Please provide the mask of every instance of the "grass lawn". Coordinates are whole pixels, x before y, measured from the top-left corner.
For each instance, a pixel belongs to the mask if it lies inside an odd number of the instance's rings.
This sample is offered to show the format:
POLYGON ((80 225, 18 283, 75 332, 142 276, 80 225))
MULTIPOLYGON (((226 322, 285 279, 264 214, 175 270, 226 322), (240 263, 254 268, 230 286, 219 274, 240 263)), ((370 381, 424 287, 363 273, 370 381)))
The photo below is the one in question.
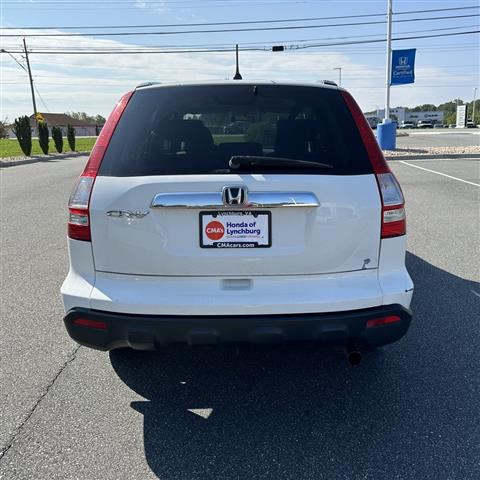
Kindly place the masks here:
MULTIPOLYGON (((0 139, 0 158, 22 156, 24 156, 21 150, 17 139, 0 139)), ((76 151, 83 152, 83 151, 90 152, 96 140, 96 137, 87 137, 89 138, 76 137, 76 151)), ((35 137, 32 141, 32 155, 42 155, 43 153, 40 148, 38 141, 35 137)), ((50 138, 49 150, 49 154, 57 154, 53 140, 50 138)), ((63 152, 71 152, 66 139, 64 137, 63 152)))
POLYGON ((244 140, 244 135, 242 134, 213 134, 214 143, 217 145, 221 143, 236 142, 243 142, 244 140))

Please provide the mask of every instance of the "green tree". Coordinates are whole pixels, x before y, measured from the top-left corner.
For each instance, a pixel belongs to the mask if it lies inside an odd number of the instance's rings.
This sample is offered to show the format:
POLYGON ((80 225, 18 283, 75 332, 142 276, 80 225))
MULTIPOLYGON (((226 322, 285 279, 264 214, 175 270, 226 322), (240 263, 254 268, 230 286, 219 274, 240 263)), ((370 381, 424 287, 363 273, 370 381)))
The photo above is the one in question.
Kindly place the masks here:
POLYGON ((63 137, 62 132, 60 128, 56 126, 52 126, 52 137, 54 141, 55 147, 58 153, 62 153, 63 149, 63 137))
POLYGON ((39 144, 41 149, 45 155, 48 155, 49 151, 49 132, 48 127, 46 122, 42 121, 38 122, 38 136, 39 144))
POLYGON ((30 120, 28 116, 23 116, 14 120, 14 132, 17 138, 22 151, 27 156, 31 156, 32 144, 31 133, 30 120))
POLYGON ((473 110, 473 101, 468 103, 467 110, 468 119, 472 121, 477 124, 480 124, 480 100, 476 100, 475 103, 475 110, 474 115, 475 113, 475 118, 472 118, 473 110))
POLYGON ((75 131, 74 127, 70 124, 68 124, 67 127, 67 139, 69 146, 72 151, 75 151, 75 131))
POLYGON ((417 106, 412 109, 408 109, 413 112, 432 111, 436 111, 437 109, 437 107, 435 105, 431 104, 422 104, 424 105, 417 106))
POLYGON ((85 112, 65 112, 65 114, 77 120, 85 121, 90 123, 93 124, 100 125, 104 125, 106 121, 105 117, 102 117, 104 116, 98 114, 93 116, 89 115, 85 112))
POLYGON ((96 125, 101 126, 103 126, 106 122, 106 118, 101 115, 96 115, 93 119, 96 125))
POLYGON ((92 117, 88 115, 84 112, 66 112, 66 116, 67 115, 77 120, 86 121, 93 121, 93 117, 92 117))

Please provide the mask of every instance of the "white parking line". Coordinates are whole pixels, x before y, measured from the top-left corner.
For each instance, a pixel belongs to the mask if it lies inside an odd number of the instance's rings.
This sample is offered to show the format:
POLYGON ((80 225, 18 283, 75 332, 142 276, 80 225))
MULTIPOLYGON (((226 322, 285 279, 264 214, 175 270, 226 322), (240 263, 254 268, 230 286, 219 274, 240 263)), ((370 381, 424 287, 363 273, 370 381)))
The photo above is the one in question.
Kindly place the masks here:
POLYGON ((480 187, 480 184, 479 184, 465 180, 455 177, 448 175, 444 173, 429 169, 403 161, 398 162, 415 168, 416 168, 432 173, 436 174, 455 180, 475 186, 480 187))
MULTIPOLYGON (((473 156, 467 157, 461 157, 439 158, 431 158, 433 157, 425 158, 420 158, 410 159, 407 161, 416 163, 417 162, 457 162, 461 161, 474 162, 478 162, 480 159, 472 155, 473 156)), ((394 161, 397 159, 394 157, 386 157, 387 161, 394 161)), ((396 157, 399 159, 402 157, 396 157)), ((473 155, 478 155, 477 153, 473 155)))
POLYGON ((477 292, 473 290, 471 290, 472 293, 477 296, 480 297, 480 293, 477 292))
POLYGON ((423 131, 417 132, 409 131, 408 134, 411 135, 443 135, 447 134, 452 135, 454 134, 459 135, 480 135, 480 132, 470 131, 439 131, 435 132, 423 131))

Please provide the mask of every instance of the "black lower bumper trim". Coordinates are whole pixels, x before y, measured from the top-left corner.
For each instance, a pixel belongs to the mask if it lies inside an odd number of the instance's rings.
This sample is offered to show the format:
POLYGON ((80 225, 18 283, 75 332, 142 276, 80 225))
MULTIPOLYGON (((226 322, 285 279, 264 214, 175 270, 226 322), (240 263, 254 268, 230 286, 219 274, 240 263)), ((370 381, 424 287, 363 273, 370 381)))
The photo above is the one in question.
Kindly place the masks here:
POLYGON ((401 338, 408 330, 412 315, 410 310, 395 304, 347 312, 268 315, 196 316, 165 316, 135 315, 78 308, 74 308, 67 312, 64 320, 67 331, 74 340, 83 345, 100 350, 108 350, 124 347, 130 347, 141 350, 151 350, 160 345, 172 343, 187 343, 191 345, 199 345, 238 342, 261 343, 273 343, 287 341, 316 341, 327 344, 344 345, 354 342, 374 347, 394 342, 401 338), (391 315, 397 315, 401 320, 367 329, 367 321, 391 315), (86 319, 85 325, 78 325, 78 319, 86 319))

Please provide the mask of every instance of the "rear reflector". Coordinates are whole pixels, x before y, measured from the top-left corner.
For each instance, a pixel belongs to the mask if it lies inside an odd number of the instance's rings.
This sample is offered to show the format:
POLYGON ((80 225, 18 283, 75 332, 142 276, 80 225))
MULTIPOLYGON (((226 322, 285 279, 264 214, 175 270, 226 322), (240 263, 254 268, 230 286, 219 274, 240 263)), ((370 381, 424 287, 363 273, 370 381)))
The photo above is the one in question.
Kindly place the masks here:
POLYGON ((93 148, 88 161, 82 174, 77 181, 71 194, 68 206, 69 210, 68 233, 68 237, 72 239, 84 241, 91 241, 91 237, 89 207, 90 197, 93 189, 93 185, 108 145, 122 114, 126 107, 133 93, 128 91, 120 100, 115 107, 101 131, 93 148))
POLYGON ((406 231, 406 219, 404 207, 404 198, 399 184, 393 173, 391 172, 370 126, 358 105, 350 94, 345 91, 341 91, 342 96, 354 120, 363 142, 371 163, 373 171, 376 175, 379 190, 382 203, 382 207, 381 238, 388 238, 405 235, 406 231))
POLYGON ((73 322, 75 325, 90 328, 101 330, 107 330, 108 328, 107 324, 105 322, 99 321, 83 318, 76 318, 73 322))
POLYGON ((369 320, 367 321, 366 328, 371 328, 394 323, 401 321, 400 317, 399 317, 395 315, 391 315, 389 316, 383 317, 369 320))

